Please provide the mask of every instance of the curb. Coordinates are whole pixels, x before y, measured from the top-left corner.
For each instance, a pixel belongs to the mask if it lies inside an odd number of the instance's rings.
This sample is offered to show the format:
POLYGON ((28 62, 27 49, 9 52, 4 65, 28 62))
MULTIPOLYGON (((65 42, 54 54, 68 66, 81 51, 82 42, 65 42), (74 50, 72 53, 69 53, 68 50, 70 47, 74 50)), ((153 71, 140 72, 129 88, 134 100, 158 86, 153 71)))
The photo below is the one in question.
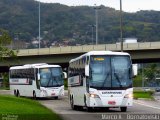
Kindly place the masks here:
POLYGON ((155 101, 155 99, 145 98, 138 98, 138 100, 144 100, 151 101, 155 101))
POLYGON ((151 101, 158 101, 156 99, 152 98, 153 99, 149 98, 138 98, 133 100, 138 100, 151 101))

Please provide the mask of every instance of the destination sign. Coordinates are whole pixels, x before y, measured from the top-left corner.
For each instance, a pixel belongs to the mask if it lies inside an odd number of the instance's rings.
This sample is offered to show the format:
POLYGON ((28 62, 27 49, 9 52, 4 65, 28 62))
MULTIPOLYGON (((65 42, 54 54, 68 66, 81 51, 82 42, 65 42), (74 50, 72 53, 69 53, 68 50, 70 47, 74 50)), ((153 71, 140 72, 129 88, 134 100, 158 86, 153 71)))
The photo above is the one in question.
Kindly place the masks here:
POLYGON ((41 69, 41 72, 49 72, 49 69, 47 68, 43 69, 41 69))
POLYGON ((100 57, 102 58, 94 58, 95 61, 104 61, 104 58, 100 57))

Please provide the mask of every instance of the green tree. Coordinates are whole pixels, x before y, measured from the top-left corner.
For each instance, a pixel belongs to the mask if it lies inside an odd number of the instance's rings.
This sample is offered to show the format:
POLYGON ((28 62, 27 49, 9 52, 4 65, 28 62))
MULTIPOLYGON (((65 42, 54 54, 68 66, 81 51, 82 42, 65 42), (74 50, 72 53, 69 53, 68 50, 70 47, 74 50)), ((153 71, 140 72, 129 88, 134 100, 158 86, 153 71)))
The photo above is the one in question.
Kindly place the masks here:
MULTIPOLYGON (((7 58, 10 57, 15 58, 17 53, 17 52, 14 51, 8 48, 7 45, 10 45, 12 40, 8 32, 8 31, 1 29, 0 30, 0 62, 2 63, 3 62, 7 62, 7 58)), ((8 73, 4 73, 2 74, 3 80, 3 87, 8 87, 9 83, 8 85, 9 82, 8 75, 8 73)))
POLYGON ((10 45, 12 40, 12 39, 9 34, 8 31, 1 29, 0 30, 0 62, 5 62, 5 59, 8 57, 16 57, 17 52, 14 51, 7 47, 7 45, 10 45))
POLYGON ((9 87, 9 73, 2 73, 3 83, 3 88, 8 89, 9 87))
POLYGON ((156 75, 158 71, 157 66, 157 64, 154 63, 150 64, 144 69, 144 73, 146 80, 147 85, 148 83, 152 83, 155 82, 155 75, 156 75))

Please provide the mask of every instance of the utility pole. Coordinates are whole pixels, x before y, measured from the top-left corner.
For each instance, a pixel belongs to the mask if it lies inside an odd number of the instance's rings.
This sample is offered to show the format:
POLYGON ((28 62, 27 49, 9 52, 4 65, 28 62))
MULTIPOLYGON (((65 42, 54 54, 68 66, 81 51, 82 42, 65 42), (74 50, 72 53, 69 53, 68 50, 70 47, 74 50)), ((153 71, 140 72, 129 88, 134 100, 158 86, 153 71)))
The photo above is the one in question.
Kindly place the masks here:
POLYGON ((94 25, 91 26, 92 30, 92 46, 94 43, 93 42, 94 38, 93 35, 94 29, 94 25))
POLYGON ((91 34, 92 46, 94 43, 94 36, 93 32, 94 34, 94 29, 95 25, 89 25, 90 28, 91 26, 91 34))
POLYGON ((39 40, 39 50, 41 47, 41 43, 40 45, 41 39, 40 41, 41 37, 41 27, 40 29, 41 23, 40 11, 41 13, 40 8, 41 10, 40 0, 39 2, 39 38, 38 36, 39 40))
POLYGON ((144 66, 142 62, 142 89, 144 86, 144 66))
POLYGON ((120 33, 121 47, 121 52, 123 52, 123 26, 122 23, 123 25, 122 12, 122 0, 120 0, 120 33))
POLYGON ((95 11, 95 15, 96 25, 96 45, 98 45, 98 10, 102 8, 96 6, 94 7, 95 11))

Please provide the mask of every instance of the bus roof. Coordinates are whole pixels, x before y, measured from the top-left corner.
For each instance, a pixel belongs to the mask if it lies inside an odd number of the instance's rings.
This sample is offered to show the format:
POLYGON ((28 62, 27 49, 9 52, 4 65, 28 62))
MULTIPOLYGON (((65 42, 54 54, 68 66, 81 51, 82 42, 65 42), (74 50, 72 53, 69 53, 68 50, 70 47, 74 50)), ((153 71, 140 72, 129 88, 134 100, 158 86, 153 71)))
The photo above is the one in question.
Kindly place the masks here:
POLYGON ((130 55, 128 53, 124 52, 120 52, 106 51, 92 51, 88 52, 74 59, 70 60, 70 62, 73 62, 80 59, 85 56, 96 55, 130 55))
POLYGON ((40 68, 53 67, 62 67, 59 65, 49 65, 45 63, 40 63, 38 64, 28 64, 21 66, 16 66, 10 67, 10 70, 15 69, 21 69, 34 68, 40 68))

